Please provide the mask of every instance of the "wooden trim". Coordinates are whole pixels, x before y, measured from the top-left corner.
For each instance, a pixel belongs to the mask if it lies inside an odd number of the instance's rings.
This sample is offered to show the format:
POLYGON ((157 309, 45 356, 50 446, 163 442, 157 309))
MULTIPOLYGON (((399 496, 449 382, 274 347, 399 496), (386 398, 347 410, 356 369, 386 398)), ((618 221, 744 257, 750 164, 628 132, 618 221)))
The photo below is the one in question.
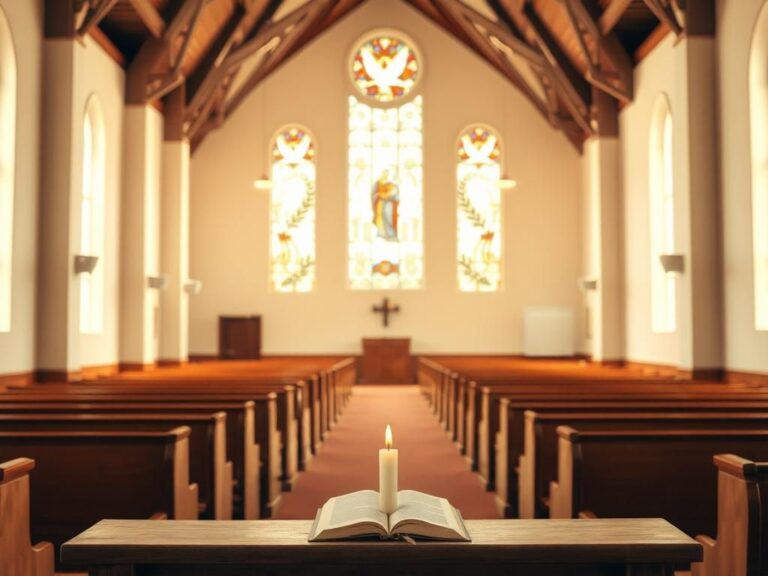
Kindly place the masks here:
POLYGON ((104 376, 113 376, 119 372, 119 364, 108 364, 106 365, 98 365, 82 367, 80 371, 81 379, 86 380, 95 379, 104 376))
POLYGON ((741 371, 726 370, 724 376, 725 382, 731 384, 745 384, 751 386, 764 386, 768 387, 768 373, 743 372, 741 371))
POLYGON ((119 372, 142 371, 154 370, 157 366, 156 362, 144 364, 142 363, 125 362, 121 362, 119 365, 119 372))
POLYGON ((633 54, 633 59, 635 64, 639 63, 649 55, 666 37, 672 31, 667 25, 662 23, 657 26, 640 46, 635 51, 633 54))
POLYGON ((121 68, 125 69, 127 64, 126 58, 122 53, 98 26, 94 26, 89 30, 89 35, 121 68))
POLYGON ((188 365, 190 361, 178 359, 158 359, 156 364, 158 368, 173 367, 180 367, 188 365))
POLYGON ((9 385, 18 386, 28 386, 34 384, 35 380, 35 373, 30 371, 30 372, 7 374, 0 374, 0 387, 9 385))
POLYGON ((79 371, 53 370, 44 369, 35 371, 35 383, 43 384, 48 383, 57 383, 68 382, 81 379, 81 372, 79 371))

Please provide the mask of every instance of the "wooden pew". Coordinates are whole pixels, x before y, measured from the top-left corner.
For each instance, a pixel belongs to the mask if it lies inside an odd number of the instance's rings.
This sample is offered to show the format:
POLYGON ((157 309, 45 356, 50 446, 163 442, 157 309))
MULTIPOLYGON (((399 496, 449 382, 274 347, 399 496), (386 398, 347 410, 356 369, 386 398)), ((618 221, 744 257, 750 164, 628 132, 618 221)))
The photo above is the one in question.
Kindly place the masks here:
POLYGON ((209 413, 220 410, 227 413, 227 439, 228 457, 233 463, 233 474, 238 480, 238 494, 242 502, 237 502, 238 516, 247 519, 255 519, 272 515, 279 505, 281 497, 281 481, 282 473, 280 439, 277 430, 277 417, 276 394, 269 393, 255 401, 219 400, 215 399, 203 401, 198 397, 191 398, 177 395, 153 396, 149 399, 135 394, 81 397, 69 395, 59 396, 47 395, 43 398, 36 396, 0 396, 0 414, 15 413, 62 413, 76 411, 95 413, 145 412, 166 414, 179 412, 196 413, 209 413), (15 401, 24 398, 23 402, 15 401))
POLYGON ((703 547, 703 561, 691 564, 691 576, 766 576, 768 572, 768 462, 756 462, 731 454, 724 454, 713 457, 718 472, 717 539, 702 535, 695 538, 703 547))
POLYGON ((54 548, 50 542, 40 542, 32 547, 30 537, 30 481, 29 476, 35 465, 34 461, 28 458, 17 458, 0 464, 0 574, 7 576, 54 576, 54 548))
POLYGON ((570 426, 580 431, 595 430, 684 430, 688 429, 707 430, 768 430, 768 412, 643 412, 589 412, 553 413, 525 411, 525 444, 524 451, 519 460, 519 518, 547 518, 549 511, 543 501, 548 495, 550 483, 557 480, 558 466, 558 437, 557 428, 562 425, 570 426))
POLYGON ((714 401, 705 399, 700 401, 663 398, 627 401, 572 400, 546 398, 535 400, 523 400, 503 397, 500 404, 500 425, 496 440, 496 482, 497 498, 500 508, 507 517, 518 517, 519 484, 517 471, 519 460, 525 450, 525 411, 532 410, 542 414, 555 414, 599 411, 603 413, 626 412, 678 412, 682 411, 743 413, 759 411, 768 411, 768 401, 714 401))
MULTIPOLYGON (((475 426, 473 419, 470 426, 477 432, 476 461, 476 468, 487 484, 487 490, 494 490, 496 473, 495 452, 492 445, 500 428, 500 401, 505 397, 523 400, 531 400, 546 397, 557 399, 619 401, 658 399, 708 401, 734 400, 749 401, 768 401, 768 390, 761 392, 754 389, 745 390, 724 385, 713 388, 711 384, 632 381, 616 382, 612 381, 594 382, 595 383, 566 384, 550 383, 545 385, 535 384, 487 386, 482 387, 481 421, 475 426)), ((470 421, 470 416, 468 412, 468 426, 470 421)))
POLYGON ((199 506, 199 516, 204 519, 232 520, 233 502, 233 478, 232 463, 226 460, 226 412, 217 412, 212 414, 174 413, 170 414, 130 413, 107 414, 71 413, 52 414, 48 413, 0 414, 0 431, 16 432, 65 431, 129 431, 133 432, 152 431, 165 431, 182 426, 190 427, 189 446, 190 480, 198 486, 199 506))
POLYGON ((37 470, 30 481, 33 496, 30 507, 31 533, 34 541, 44 540, 52 542, 56 548, 102 518, 145 518, 196 519, 198 510, 197 485, 189 483, 189 428, 184 426, 165 432, 0 432, 0 460, 26 454, 35 461, 37 470))
MULTIPOLYGON (((34 391, 26 390, 17 390, 0 396, 0 402, 5 398, 17 398, 26 401, 44 401, 74 398, 89 401, 93 399, 110 398, 120 401, 152 401, 158 399, 188 401, 252 400, 257 403, 265 401, 270 393, 277 394, 277 416, 278 450, 282 467, 281 481, 283 490, 289 491, 295 481, 298 470, 298 434, 299 426, 296 420, 296 390, 295 386, 269 382, 249 383, 238 385, 223 385, 213 391, 210 382, 196 382, 180 381, 172 382, 147 380, 124 386, 113 384, 102 385, 98 383, 91 384, 49 385, 37 387, 34 391)), ((266 454, 268 450, 263 450, 261 454, 266 454)))
POLYGON ((579 431, 567 426, 559 426, 558 481, 550 483, 550 518, 607 517, 662 517, 690 535, 716 533, 717 473, 711 464, 714 453, 743 453, 756 460, 768 460, 768 430, 655 430, 621 430, 579 431))

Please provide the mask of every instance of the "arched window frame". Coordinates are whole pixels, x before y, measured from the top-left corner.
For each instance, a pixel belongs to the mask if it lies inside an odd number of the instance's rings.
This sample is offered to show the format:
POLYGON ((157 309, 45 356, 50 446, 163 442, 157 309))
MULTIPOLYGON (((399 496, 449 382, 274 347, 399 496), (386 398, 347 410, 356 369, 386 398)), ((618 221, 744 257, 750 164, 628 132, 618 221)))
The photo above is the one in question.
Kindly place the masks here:
POLYGON ((276 131, 270 142, 272 188, 270 198, 270 287, 272 291, 290 293, 314 291, 316 279, 316 248, 315 241, 316 219, 316 164, 317 142, 312 132, 302 125, 293 123, 284 126, 276 131), (292 151, 285 149, 285 136, 293 131, 305 135, 309 143, 308 151, 300 157, 291 158, 287 155, 292 151))
POLYGON ((503 260, 503 201, 500 183, 502 176, 503 141, 498 131, 486 124, 474 123, 461 130, 456 142, 457 256, 458 290, 465 292, 496 292, 502 288, 503 260), (483 141, 483 145, 474 144, 483 141))
POLYGON ((660 94, 652 111, 649 145, 650 244, 651 248, 651 290, 652 330, 657 333, 673 333, 677 328, 676 310, 677 306, 677 280, 674 274, 665 272, 660 260, 661 255, 675 253, 675 194, 674 171, 674 125, 669 100, 666 94, 660 94))
POLYGON ((0 128, 0 192, 0 332, 10 332, 12 323, 12 296, 13 250, 15 175, 16 123, 17 95, 17 65, 15 49, 9 22, 0 6, 0 128))
POLYGON ((751 158, 752 216, 753 255, 754 315, 755 330, 768 332, 768 1, 762 7, 757 19, 751 42, 749 61, 749 87, 751 158))
POLYGON ((376 29, 365 34, 354 43, 349 59, 348 69, 350 73, 348 144, 347 269, 348 288, 355 290, 417 290, 425 287, 424 264, 423 107, 423 60, 419 48, 411 38, 398 30, 376 29), (384 101, 362 93, 355 77, 355 58, 360 47, 373 39, 386 36, 405 42, 415 58, 418 68, 416 79, 404 95, 384 101), (396 225, 387 227, 381 220, 375 224, 377 209, 392 209, 392 203, 381 201, 379 190, 395 190, 398 216, 396 225), (388 138, 395 139, 396 159, 388 158, 387 147, 380 145, 388 138))
POLYGON ((80 274, 80 333, 85 334, 97 334, 103 332, 104 316, 104 260, 106 179, 106 140, 104 116, 100 102, 96 94, 92 94, 87 100, 83 120, 82 171, 80 202, 80 253, 98 257, 98 262, 90 274, 86 273, 80 274))

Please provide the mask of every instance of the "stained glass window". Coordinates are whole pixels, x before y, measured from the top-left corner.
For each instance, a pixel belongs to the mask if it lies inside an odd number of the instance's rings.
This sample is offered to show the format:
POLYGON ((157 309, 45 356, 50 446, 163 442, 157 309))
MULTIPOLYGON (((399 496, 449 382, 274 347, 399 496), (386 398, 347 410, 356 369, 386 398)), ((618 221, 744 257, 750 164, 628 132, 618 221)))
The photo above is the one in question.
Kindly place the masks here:
POLYGON ((420 71, 419 59, 412 45, 404 39, 394 34, 375 34, 362 42, 353 54, 352 65, 353 81, 360 93, 375 103, 389 103, 404 98, 414 87, 419 79, 420 71))
POLYGON ((384 109, 371 107, 350 96, 349 137, 349 241, 348 270, 350 287, 354 289, 420 289, 423 284, 422 118, 422 100, 420 96, 399 107, 384 109))
POLYGON ((459 139, 457 149, 457 199, 458 279, 460 291, 497 291, 501 284, 502 230, 501 191, 498 184, 501 177, 499 136, 490 128, 478 125, 465 129, 459 139))
POLYGON ((103 330, 104 308, 104 265, 103 261, 104 237, 106 159, 105 140, 103 117, 98 100, 94 95, 89 99, 84 120, 83 135, 83 152, 81 202, 80 254, 98 256, 99 260, 91 273, 80 274, 80 332, 85 333, 99 333, 103 330))
POLYGON ((305 129, 298 126, 287 126, 277 132, 272 149, 271 238, 271 285, 273 290, 280 292, 309 292, 313 290, 315 281, 315 205, 316 183, 315 146, 311 136, 305 129))

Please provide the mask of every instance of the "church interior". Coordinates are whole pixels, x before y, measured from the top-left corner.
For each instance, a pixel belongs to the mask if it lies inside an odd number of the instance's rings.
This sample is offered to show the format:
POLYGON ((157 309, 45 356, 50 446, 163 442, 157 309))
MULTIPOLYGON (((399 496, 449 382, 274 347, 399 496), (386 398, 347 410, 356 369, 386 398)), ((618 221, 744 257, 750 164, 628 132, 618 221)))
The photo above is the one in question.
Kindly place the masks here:
POLYGON ((170 576, 452 574, 571 576, 768 576, 768 0, 0 0, 0 576, 170 576), (362 539, 314 538, 355 528, 362 539), (341 495, 371 499, 345 509, 341 495))

